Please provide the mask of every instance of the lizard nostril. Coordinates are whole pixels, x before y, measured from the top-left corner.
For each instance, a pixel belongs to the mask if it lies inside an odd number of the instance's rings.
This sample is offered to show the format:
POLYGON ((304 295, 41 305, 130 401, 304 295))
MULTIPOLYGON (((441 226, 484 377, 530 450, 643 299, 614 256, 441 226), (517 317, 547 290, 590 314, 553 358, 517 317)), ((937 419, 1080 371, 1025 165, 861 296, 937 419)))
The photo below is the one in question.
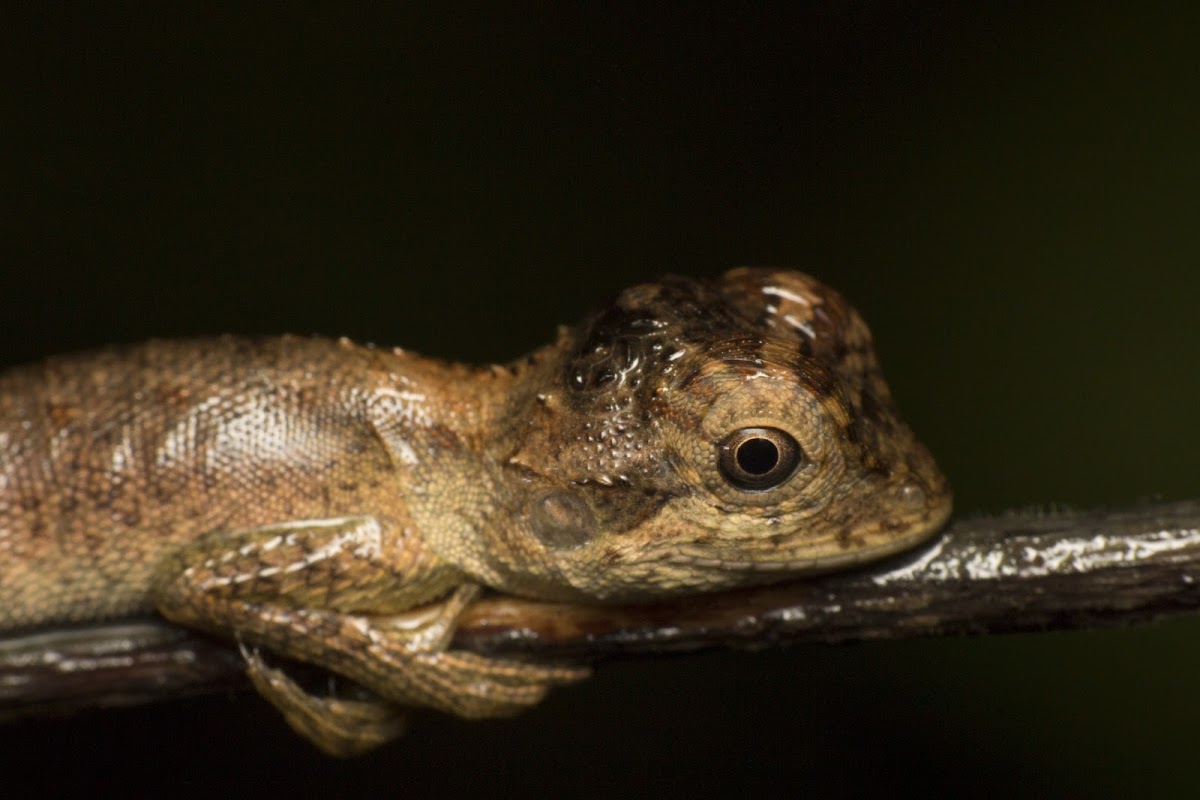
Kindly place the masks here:
POLYGON ((900 500, 906 507, 914 509, 922 508, 926 505, 927 497, 925 491, 915 483, 905 482, 899 489, 899 496, 900 500))

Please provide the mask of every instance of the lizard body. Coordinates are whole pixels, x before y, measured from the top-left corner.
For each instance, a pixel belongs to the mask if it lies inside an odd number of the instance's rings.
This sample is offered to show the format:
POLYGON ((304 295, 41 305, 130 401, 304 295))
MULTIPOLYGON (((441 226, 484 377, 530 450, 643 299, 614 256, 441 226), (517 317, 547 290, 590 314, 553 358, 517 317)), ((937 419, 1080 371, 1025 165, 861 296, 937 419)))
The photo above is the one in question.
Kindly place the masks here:
POLYGON ((51 360, 0 374, 0 632, 158 611, 172 620, 244 642, 250 679, 296 729, 332 754, 356 753, 398 735, 406 706, 428 706, 472 717, 511 713, 539 700, 548 687, 586 675, 581 668, 518 663, 447 650, 455 619, 482 588, 537 598, 587 603, 627 602, 762 583, 863 562, 910 546, 933 534, 950 513, 950 493, 931 457, 897 416, 861 319, 835 292, 801 273, 742 268, 710 282, 673 278, 628 289, 607 309, 559 335, 557 342, 507 366, 467 367, 343 341, 289 337, 152 343, 51 360), (257 648, 307 661, 347 677, 370 691, 352 699, 311 695, 262 660, 257 648))

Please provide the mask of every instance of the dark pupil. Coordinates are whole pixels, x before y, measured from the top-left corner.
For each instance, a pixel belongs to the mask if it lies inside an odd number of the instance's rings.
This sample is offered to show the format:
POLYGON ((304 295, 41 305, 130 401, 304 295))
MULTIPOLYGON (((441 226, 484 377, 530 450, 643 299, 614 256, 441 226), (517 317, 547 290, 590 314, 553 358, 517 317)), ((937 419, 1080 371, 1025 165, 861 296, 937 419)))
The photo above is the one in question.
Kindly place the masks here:
POLYGON ((738 466, 747 473, 753 475, 763 475, 775 468, 779 461, 779 451, 775 444, 766 438, 754 438, 746 440, 737 450, 736 457, 738 466))

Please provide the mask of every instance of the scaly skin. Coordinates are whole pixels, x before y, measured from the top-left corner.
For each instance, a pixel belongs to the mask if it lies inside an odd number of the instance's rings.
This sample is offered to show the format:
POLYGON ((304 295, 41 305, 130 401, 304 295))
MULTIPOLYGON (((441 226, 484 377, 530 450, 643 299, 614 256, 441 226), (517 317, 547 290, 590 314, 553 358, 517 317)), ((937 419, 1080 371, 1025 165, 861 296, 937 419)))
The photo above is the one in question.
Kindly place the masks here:
POLYGON ((339 341, 293 338, 160 342, 47 361, 0 375, 0 632, 152 612, 244 643, 250 677, 296 729, 334 755, 358 753, 399 734, 404 707, 429 706, 472 717, 512 713, 540 699, 549 686, 579 679, 587 670, 496 660, 446 649, 457 617, 482 587, 537 598, 587 603, 626 602, 768 582, 859 563, 912 546, 934 533, 950 513, 950 492, 931 457, 897 416, 862 320, 835 292, 799 272, 739 269, 711 282, 671 278, 629 289, 610 307, 521 361, 502 367, 471 368, 339 341), (312 696, 263 661, 258 648, 317 664, 370 690, 352 699, 312 696))

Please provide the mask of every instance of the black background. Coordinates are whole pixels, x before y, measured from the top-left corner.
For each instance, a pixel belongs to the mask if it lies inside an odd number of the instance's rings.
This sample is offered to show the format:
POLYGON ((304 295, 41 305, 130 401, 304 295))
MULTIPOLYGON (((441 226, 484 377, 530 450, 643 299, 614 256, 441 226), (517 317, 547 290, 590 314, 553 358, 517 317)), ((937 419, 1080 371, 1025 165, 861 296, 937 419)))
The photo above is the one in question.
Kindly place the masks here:
MULTIPOLYGON (((19 18, 5 11, 0 86, 0 309, 0 365, 116 341, 222 332, 343 334, 467 361, 507 360, 535 346, 625 285, 666 272, 707 275, 741 263, 798 266, 841 288, 872 323, 894 393, 955 484, 960 514, 1055 502, 1090 507, 1196 496, 1200 443, 1197 427, 1197 181, 1200 177, 1198 15, 1188 4, 1028 4, 821 2, 771 11, 737 5, 644 11, 605 7, 294 6, 267 11, 174 4, 43 5, 19 18)), ((328 762, 295 737, 254 697, 221 697, 0 728, 4 792, 142 792, 319 796, 754 794, 967 793, 1082 796, 1183 793, 1194 784, 1200 627, 1179 622, 1146 629, 783 649, 614 663, 520 719, 469 723, 424 714, 405 739, 358 762, 328 762)))

